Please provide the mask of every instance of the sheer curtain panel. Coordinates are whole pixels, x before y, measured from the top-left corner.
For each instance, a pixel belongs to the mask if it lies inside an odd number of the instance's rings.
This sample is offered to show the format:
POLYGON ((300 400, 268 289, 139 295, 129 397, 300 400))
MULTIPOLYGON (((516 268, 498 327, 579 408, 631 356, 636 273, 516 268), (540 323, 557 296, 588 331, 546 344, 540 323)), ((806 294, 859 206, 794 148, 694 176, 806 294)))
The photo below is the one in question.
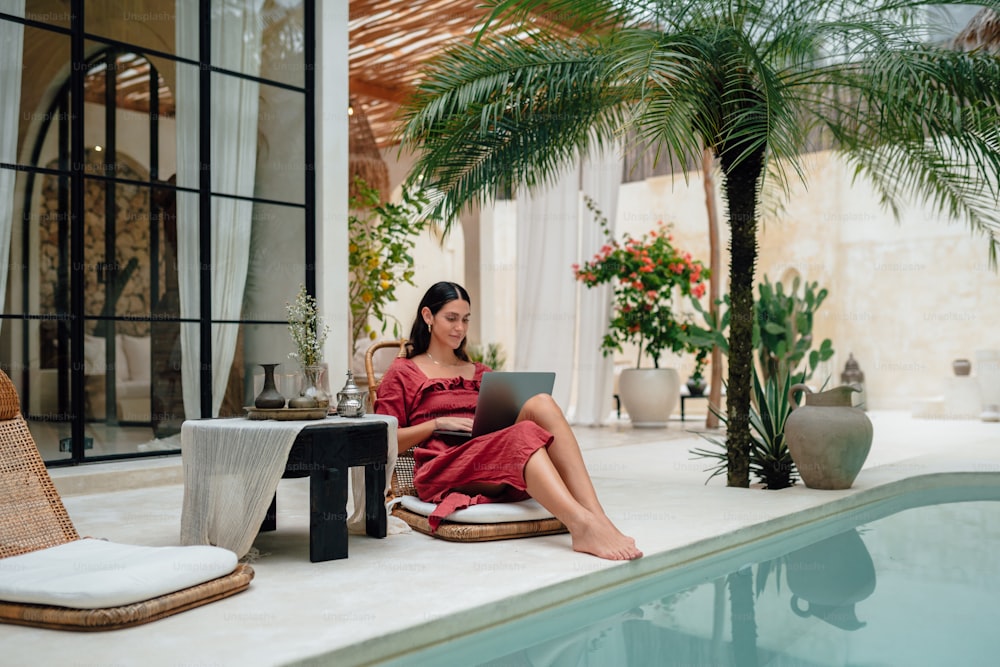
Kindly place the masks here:
MULTIPOLYGON (((23 25, 4 20, 0 24, 0 42, 7 53, 0 63, 0 129, 0 162, 12 164, 17 162, 17 144, 19 124, 23 53, 23 25)), ((4 310, 8 274, 16 171, 0 168, 0 268, 0 311, 4 310)), ((23 17, 24 13, 24 0, 0 0, 0 11, 23 17)))
MULTIPOLYGON (((259 83, 214 71, 211 75, 211 192, 251 198, 254 194, 259 96, 259 83)), ((249 263, 253 202, 217 195, 212 196, 211 241, 212 300, 211 313, 212 320, 239 320, 249 263)), ((215 66, 253 76, 259 75, 263 0, 213 0, 211 22, 211 63, 215 66)), ((212 324, 212 415, 201 415, 198 378, 201 360, 197 328, 181 327, 182 371, 185 412, 188 418, 217 416, 224 396, 237 343, 239 326, 212 324)), ((198 188, 199 104, 199 71, 190 67, 178 67, 177 96, 178 186, 198 188)), ((179 282, 182 318, 198 319, 201 315, 199 297, 199 202, 196 196, 179 193, 177 209, 179 282)), ((198 49, 199 19, 197 2, 176 0, 177 52, 194 54, 198 49)))

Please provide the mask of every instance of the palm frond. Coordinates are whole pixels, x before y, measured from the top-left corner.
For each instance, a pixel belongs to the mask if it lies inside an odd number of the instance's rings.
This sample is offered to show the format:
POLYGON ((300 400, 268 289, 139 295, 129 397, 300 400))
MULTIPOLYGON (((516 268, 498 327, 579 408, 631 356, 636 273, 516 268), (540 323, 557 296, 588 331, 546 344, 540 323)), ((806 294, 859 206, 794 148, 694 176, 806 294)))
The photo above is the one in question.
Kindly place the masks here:
MULTIPOLYGON (((864 66, 839 71, 831 77, 843 89, 851 90, 856 101, 849 100, 837 110, 838 122, 827 122, 839 145, 856 169, 870 178, 881 194, 882 201, 898 218, 903 204, 917 196, 942 213, 967 222, 973 230, 989 235, 989 258, 995 264, 1000 243, 1000 212, 997 205, 1000 194, 1000 131, 1000 61, 982 54, 963 54, 932 47, 901 53, 886 53, 864 66)), ((831 100, 830 110, 838 105, 831 100)))
POLYGON ((450 223, 466 205, 485 202, 502 184, 517 183, 531 188, 555 178, 561 168, 576 155, 615 137, 624 122, 624 105, 633 95, 629 85, 611 78, 606 53, 597 43, 525 42, 503 39, 476 47, 456 47, 435 61, 412 103, 403 112, 402 142, 422 150, 410 177, 420 179, 423 186, 439 193, 434 202, 433 214, 450 223))

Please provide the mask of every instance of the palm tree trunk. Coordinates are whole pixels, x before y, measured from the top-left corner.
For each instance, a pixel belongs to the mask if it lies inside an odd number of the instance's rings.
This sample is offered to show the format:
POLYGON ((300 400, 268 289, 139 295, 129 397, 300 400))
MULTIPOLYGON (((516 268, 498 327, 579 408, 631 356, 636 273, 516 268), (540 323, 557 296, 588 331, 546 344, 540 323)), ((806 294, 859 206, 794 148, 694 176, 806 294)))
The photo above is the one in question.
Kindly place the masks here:
POLYGON ((753 361, 752 335, 754 310, 753 287, 757 247, 757 226, 756 211, 759 180, 763 167, 763 152, 745 157, 735 164, 726 157, 736 157, 740 152, 737 148, 720 152, 725 182, 725 187, 731 235, 730 250, 730 291, 731 303, 727 408, 727 449, 728 455, 727 486, 749 487, 749 463, 751 443, 749 416, 751 401, 751 373, 753 361))
MULTIPOLYGON (((702 171, 708 218, 710 251, 709 266, 711 276, 709 280, 709 311, 714 321, 718 323, 719 309, 717 302, 720 297, 721 276, 717 274, 721 264, 718 233, 718 213, 715 201, 715 183, 713 175, 714 152, 706 147, 703 151, 702 171)), ((717 345, 712 348, 710 360, 710 381, 709 406, 720 406, 722 378, 721 349, 717 345)), ((710 409, 707 413, 705 424, 706 428, 719 428, 719 418, 717 413, 710 409)))

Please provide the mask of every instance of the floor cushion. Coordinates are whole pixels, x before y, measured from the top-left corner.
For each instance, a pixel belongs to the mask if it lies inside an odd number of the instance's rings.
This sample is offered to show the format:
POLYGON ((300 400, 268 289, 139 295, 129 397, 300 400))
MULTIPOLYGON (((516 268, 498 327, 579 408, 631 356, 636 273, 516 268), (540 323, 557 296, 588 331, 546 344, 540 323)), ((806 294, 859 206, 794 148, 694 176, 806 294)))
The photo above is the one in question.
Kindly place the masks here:
POLYGON ((231 573, 237 567, 237 556, 229 550, 211 546, 152 547, 120 544, 96 539, 86 538, 24 554, 0 559, 0 600, 81 609, 96 609, 136 603, 190 587, 231 573))
MULTIPOLYGON (((524 501, 512 502, 487 503, 476 505, 460 510, 448 515, 447 520, 460 523, 502 523, 520 521, 527 521, 553 518, 553 515, 534 499, 529 499, 524 501)), ((429 516, 438 505, 425 502, 414 496, 403 496, 399 503, 406 509, 423 516, 429 516)))

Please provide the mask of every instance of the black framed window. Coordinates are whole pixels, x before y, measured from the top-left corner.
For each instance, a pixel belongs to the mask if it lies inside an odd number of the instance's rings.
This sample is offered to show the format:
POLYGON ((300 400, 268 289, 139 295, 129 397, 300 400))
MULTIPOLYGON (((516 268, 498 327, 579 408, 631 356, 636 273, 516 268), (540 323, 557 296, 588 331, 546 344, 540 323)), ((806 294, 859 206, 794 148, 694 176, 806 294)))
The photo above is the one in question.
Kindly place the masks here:
POLYGON ((284 361, 290 348, 283 309, 303 283, 315 294, 314 80, 315 61, 314 0, 200 0, 187 3, 135 1, 55 4, 66 11, 42 11, 14 0, 0 10, 0 43, 7 52, 0 66, 0 121, 14 130, 0 146, 0 185, 10 210, 0 210, 0 250, 10 244, 0 336, 0 366, 12 377, 21 395, 23 412, 47 463, 62 464, 179 452, 179 429, 183 419, 240 414, 252 398, 257 364, 284 361))

